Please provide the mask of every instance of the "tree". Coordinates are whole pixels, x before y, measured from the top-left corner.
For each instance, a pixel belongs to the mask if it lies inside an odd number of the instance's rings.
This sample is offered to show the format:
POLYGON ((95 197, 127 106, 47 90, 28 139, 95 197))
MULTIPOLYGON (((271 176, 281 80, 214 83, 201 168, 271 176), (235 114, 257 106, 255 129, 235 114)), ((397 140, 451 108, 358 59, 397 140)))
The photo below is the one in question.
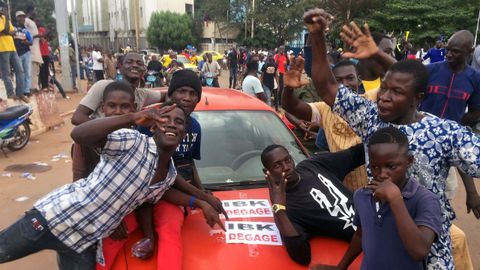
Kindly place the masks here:
POLYGON ((55 17, 51 16, 54 14, 54 0, 24 0, 20 1, 10 1, 11 7, 12 22, 16 21, 14 17, 16 11, 22 11, 26 12, 28 6, 32 6, 36 7, 36 13, 35 20, 37 24, 48 30, 47 34, 52 38, 53 44, 58 43, 57 38, 53 38, 57 36, 55 17))
POLYGON ((158 48, 180 50, 186 47, 186 45, 195 43, 194 35, 192 31, 193 27, 193 22, 191 17, 187 14, 181 15, 180 14, 167 11, 168 12, 153 13, 151 17, 147 31, 147 41, 158 48))
POLYGON ((421 1, 411 0, 389 0, 377 8, 366 18, 373 29, 393 32, 398 36, 403 35, 406 31, 410 32, 408 40, 420 45, 431 44, 442 35, 448 38, 452 34, 457 30, 466 29, 473 32, 475 29, 478 6, 471 0, 425 0, 421 1))

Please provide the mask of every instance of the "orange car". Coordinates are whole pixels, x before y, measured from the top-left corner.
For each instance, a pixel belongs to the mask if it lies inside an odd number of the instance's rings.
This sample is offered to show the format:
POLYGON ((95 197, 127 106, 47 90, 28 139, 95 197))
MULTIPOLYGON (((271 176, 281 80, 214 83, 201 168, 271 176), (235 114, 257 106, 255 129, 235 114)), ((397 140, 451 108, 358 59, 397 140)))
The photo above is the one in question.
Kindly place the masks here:
MULTIPOLYGON (((270 211, 268 191, 262 170, 260 155, 264 148, 271 144, 280 144, 288 149, 296 163, 306 158, 306 151, 290 130, 284 124, 274 110, 259 100, 235 90, 212 88, 204 88, 202 98, 192 116, 198 120, 202 129, 201 161, 195 161, 202 182, 206 189, 212 190, 216 196, 222 200, 230 218, 227 225, 228 237, 218 226, 211 228, 205 223, 203 215, 199 210, 192 210, 185 220, 182 231, 183 239, 183 270, 212 270, 217 269, 234 270, 275 269, 309 269, 292 261, 283 246, 279 245, 279 236, 269 232, 277 227, 270 225, 274 222, 270 211), (259 207, 241 207, 246 202, 252 202, 259 207), (226 243, 228 240, 246 243, 226 243)), ((311 241, 312 263, 335 264, 339 262, 348 246, 347 242, 325 237, 316 237, 311 241)), ((143 261, 132 256, 130 251, 133 244, 141 238, 141 232, 137 232, 132 235, 115 261, 114 270, 134 269, 139 270, 156 270, 156 257, 143 261)), ((359 269, 360 258, 356 259, 349 269, 359 269)))

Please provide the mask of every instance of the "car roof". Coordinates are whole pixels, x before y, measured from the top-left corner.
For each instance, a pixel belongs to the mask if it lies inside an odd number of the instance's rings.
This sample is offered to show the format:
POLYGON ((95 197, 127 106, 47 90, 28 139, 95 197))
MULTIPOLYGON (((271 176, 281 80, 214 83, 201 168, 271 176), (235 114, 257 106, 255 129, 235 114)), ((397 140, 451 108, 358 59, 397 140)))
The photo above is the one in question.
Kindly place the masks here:
MULTIPOLYGON (((257 98, 246 94, 241 91, 233 89, 224 88, 202 87, 202 97, 200 101, 196 106, 195 111, 231 110, 268 111, 275 112, 272 108, 257 98)), ((161 88, 157 88, 158 91, 166 92, 168 88, 163 87, 161 88)))
POLYGON ((202 87, 202 97, 200 101, 197 105, 195 110, 198 111, 221 110, 255 110, 270 111, 274 112, 274 110, 266 104, 255 97, 246 94, 241 91, 232 89, 224 88, 202 87))

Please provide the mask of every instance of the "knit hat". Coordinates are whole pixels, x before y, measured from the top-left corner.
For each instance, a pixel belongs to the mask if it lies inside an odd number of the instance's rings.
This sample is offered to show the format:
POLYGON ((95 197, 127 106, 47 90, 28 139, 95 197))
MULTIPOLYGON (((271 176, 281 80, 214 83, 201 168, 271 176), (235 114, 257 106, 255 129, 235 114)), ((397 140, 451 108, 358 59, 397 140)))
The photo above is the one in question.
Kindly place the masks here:
POLYGON ((182 69, 184 70, 179 70, 173 73, 172 79, 171 79, 167 94, 169 96, 171 96, 175 90, 181 87, 186 86, 192 87, 198 94, 199 100, 201 99, 202 91, 202 87, 200 79, 194 71, 190 70, 182 69))

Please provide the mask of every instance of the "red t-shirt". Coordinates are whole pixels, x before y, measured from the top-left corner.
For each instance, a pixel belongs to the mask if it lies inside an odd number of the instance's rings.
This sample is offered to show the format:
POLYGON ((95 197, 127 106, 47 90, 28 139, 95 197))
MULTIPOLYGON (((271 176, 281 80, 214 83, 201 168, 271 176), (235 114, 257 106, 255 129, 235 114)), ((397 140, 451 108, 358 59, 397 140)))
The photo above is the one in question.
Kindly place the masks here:
MULTIPOLYGON (((39 43, 40 51, 42 56, 49 56, 49 44, 47 40, 45 39, 40 39, 39 43)), ((46 29, 43 27, 39 27, 38 32, 39 30, 39 35, 44 36, 46 33, 46 29)))
POLYGON ((278 72, 282 74, 284 74, 286 70, 286 64, 287 60, 286 56, 282 54, 283 55, 276 54, 274 58, 276 65, 277 63, 278 68, 278 72))

